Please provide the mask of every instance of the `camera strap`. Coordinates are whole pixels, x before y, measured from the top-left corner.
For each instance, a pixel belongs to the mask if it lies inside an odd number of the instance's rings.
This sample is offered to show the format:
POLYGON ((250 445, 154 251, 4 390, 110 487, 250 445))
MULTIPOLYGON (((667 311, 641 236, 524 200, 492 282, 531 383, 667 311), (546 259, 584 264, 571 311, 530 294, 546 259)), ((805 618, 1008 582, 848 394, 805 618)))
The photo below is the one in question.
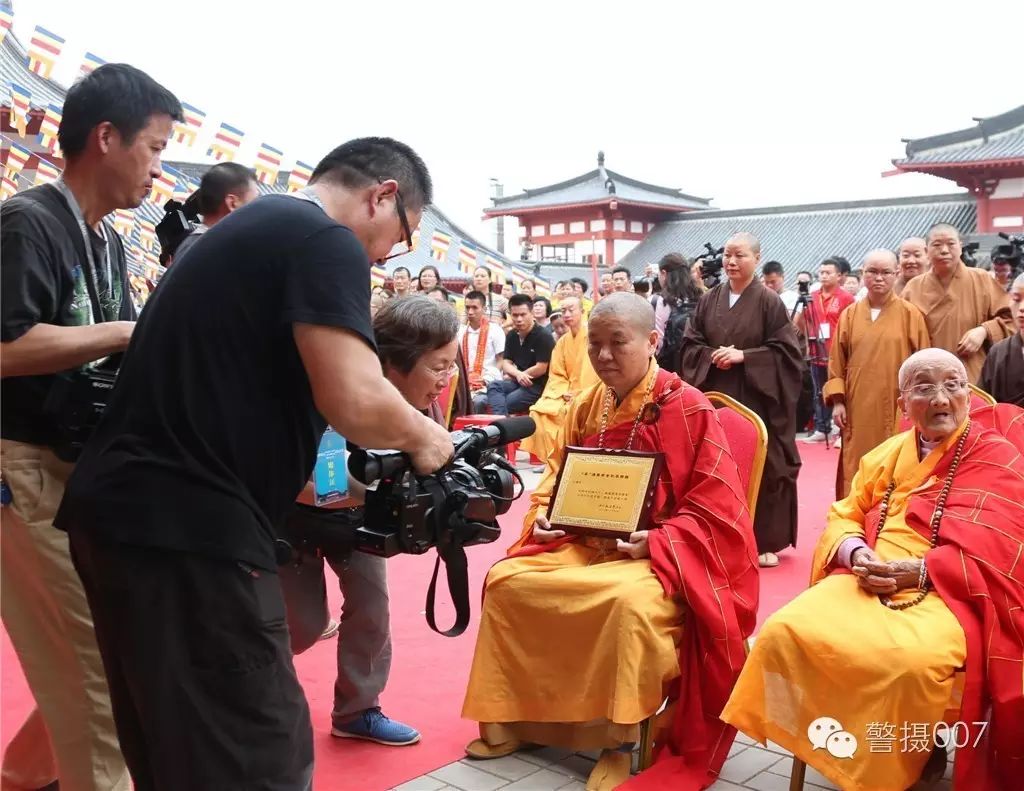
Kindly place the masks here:
POLYGON ((426 600, 426 619, 431 629, 442 636, 453 637, 461 635, 467 628, 470 618, 470 611, 468 573, 468 563, 464 548, 460 545, 451 544, 442 551, 439 547, 432 577, 428 588, 426 600), (455 624, 447 630, 442 631, 437 627, 435 617, 435 595, 439 570, 442 559, 444 559, 449 590, 456 613, 455 624))

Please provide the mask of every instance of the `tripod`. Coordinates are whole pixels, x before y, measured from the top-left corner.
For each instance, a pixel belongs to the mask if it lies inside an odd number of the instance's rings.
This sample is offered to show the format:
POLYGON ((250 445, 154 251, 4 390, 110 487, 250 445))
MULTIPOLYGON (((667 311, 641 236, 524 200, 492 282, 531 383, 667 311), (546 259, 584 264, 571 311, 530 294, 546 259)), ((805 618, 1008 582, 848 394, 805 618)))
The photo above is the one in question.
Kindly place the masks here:
MULTIPOLYGON (((825 350, 825 339, 819 336, 819 323, 814 321, 815 315, 813 300, 810 293, 801 293, 790 314, 791 322, 800 311, 804 317, 804 327, 808 345, 808 354, 804 359, 808 365, 812 383, 812 402, 814 406, 815 431, 818 423, 817 404, 821 403, 821 408, 825 410, 825 403, 823 393, 824 380, 819 384, 815 371, 824 368, 827 377, 828 354, 825 350)), ((832 429, 831 419, 823 432, 826 449, 832 449, 832 429)))

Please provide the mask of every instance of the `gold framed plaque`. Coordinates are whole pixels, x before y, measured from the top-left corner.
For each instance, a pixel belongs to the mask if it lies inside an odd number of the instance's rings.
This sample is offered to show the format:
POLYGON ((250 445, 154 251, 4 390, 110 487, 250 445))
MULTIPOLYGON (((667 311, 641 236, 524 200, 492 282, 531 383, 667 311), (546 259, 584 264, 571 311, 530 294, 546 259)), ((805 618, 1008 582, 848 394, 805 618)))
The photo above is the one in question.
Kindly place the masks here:
POLYGON ((570 446, 565 449, 565 458, 552 495, 548 518, 553 528, 580 535, 593 535, 625 539, 630 534, 648 527, 655 488, 663 462, 663 454, 619 449, 604 449, 570 446))

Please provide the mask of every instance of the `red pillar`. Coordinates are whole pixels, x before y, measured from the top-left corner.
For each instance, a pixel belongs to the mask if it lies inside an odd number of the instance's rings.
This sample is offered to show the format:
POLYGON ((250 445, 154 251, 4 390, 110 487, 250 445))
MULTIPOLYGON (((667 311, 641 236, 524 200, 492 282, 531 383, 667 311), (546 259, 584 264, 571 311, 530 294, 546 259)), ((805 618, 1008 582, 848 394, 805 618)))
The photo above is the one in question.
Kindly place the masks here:
POLYGON ((990 204, 988 191, 984 187, 980 187, 975 193, 976 198, 977 220, 977 233, 992 233, 990 204))
POLYGON ((605 267, 609 268, 615 265, 614 241, 611 237, 611 231, 605 231, 605 252, 604 257, 605 267))

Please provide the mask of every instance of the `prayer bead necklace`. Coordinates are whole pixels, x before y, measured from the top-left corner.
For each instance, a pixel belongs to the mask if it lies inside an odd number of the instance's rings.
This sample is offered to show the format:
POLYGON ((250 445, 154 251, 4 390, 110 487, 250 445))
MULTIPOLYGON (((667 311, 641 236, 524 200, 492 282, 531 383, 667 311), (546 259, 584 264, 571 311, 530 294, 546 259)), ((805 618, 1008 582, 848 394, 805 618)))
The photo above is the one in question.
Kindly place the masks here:
MULTIPOLYGON (((938 544, 940 523, 948 496, 952 486, 954 476, 960 463, 962 453, 972 422, 968 420, 956 446, 955 453, 946 476, 944 483, 936 502, 936 506, 931 519, 931 537, 930 545, 933 550, 938 544)), ((925 579, 920 586, 920 592, 914 599, 901 603, 895 603, 887 596, 879 595, 881 602, 887 607, 893 610, 905 610, 918 604, 925 599, 930 590, 930 583, 925 579)), ((882 534, 888 512, 890 498, 896 486, 896 482, 892 481, 889 485, 883 498, 880 508, 880 518, 877 534, 882 534)))
MULTIPOLYGON (((630 450, 653 388, 654 383, 657 377, 657 370, 650 371, 650 379, 646 389, 642 403, 635 418, 627 441, 624 447, 625 450, 630 450)), ((613 388, 609 387, 606 394, 601 422, 598 444, 598 448, 605 449, 605 434, 615 395, 613 388)))

